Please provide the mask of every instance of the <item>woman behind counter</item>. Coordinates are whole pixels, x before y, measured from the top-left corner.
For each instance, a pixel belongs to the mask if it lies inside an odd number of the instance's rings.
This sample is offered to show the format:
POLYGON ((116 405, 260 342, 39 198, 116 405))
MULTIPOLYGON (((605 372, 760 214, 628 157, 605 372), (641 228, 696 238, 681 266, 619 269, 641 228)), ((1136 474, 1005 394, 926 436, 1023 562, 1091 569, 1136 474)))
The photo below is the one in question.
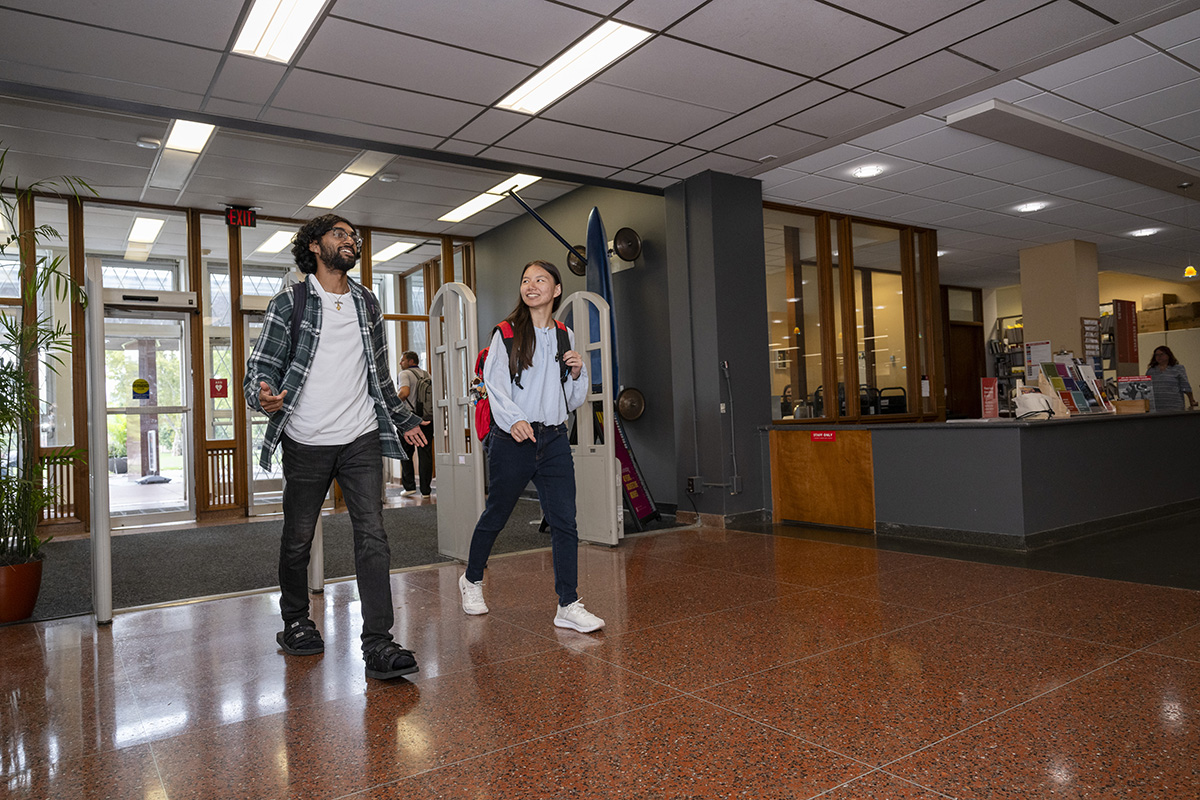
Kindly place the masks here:
POLYGON ((1174 411, 1184 411, 1183 396, 1187 396, 1191 408, 1196 408, 1197 402, 1193 396, 1191 387, 1187 378, 1185 368, 1177 360, 1168 346, 1162 345, 1154 350, 1147 372, 1152 381, 1154 408, 1155 412, 1174 411))

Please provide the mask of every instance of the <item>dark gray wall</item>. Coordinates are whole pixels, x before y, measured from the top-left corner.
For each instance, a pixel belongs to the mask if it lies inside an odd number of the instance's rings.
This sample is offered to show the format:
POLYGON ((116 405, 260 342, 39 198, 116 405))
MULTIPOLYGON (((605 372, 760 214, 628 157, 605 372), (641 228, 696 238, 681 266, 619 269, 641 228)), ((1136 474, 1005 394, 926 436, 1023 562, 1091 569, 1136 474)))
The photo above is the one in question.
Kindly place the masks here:
POLYGON ((770 423, 768 342, 761 184, 756 180, 706 171, 666 190, 669 300, 672 333, 671 367, 676 407, 675 425, 677 448, 676 487, 682 508, 730 518, 763 511, 767 476, 763 466, 759 428, 770 423), (699 474, 706 483, 727 485, 706 487, 702 494, 686 494, 687 477, 699 474), (729 364, 728 382, 720 365, 724 360, 729 364), (731 485, 736 477, 742 483, 736 493, 731 485))
MULTIPOLYGON (((583 187, 535 209, 539 215, 572 244, 585 244, 588 218, 593 207, 599 209, 609 239, 620 227, 632 227, 642 237, 643 251, 634 268, 613 274, 613 301, 618 337, 619 385, 638 388, 646 397, 646 410, 641 418, 623 423, 634 454, 655 502, 673 507, 677 503, 674 430, 675 426, 670 367, 671 332, 666 307, 666 268, 664 202, 661 196, 590 187, 583 187)), ((567 270, 565 248, 536 220, 526 214, 476 239, 476 287, 481 347, 485 345, 492 327, 511 311, 518 300, 519 276, 525 264, 536 259, 550 260, 563 274, 564 296, 586 289, 586 280, 567 270)))

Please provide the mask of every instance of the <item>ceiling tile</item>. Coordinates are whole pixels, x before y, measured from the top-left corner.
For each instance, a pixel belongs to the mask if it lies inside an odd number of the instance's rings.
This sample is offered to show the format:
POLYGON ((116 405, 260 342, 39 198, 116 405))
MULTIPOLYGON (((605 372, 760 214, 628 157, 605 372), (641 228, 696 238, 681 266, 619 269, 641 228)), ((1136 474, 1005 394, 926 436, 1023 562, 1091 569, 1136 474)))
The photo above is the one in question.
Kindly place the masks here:
MULTIPOLYGON (((1163 89, 1146 93, 1124 102, 1104 107, 1102 112, 1135 125, 1144 126, 1177 116, 1181 110, 1200 108, 1200 73, 1196 79, 1174 85, 1163 89)), ((1136 145, 1144 147, 1153 145, 1136 145)))
POLYGON ((962 172, 975 173, 1012 163, 1028 157, 1028 152, 1009 145, 997 142, 994 142, 934 161, 937 166, 962 172))
POLYGON ((540 117, 596 128, 620 129, 620 133, 665 141, 680 141, 723 121, 731 115, 726 112, 600 82, 592 82, 583 86, 544 112, 540 117))
POLYGON ((1012 183, 1020 183, 1025 180, 1038 177, 1067 169, 1073 165, 1045 156, 1030 154, 1026 158, 995 168, 977 171, 981 176, 1012 183))
MULTIPOLYGON (((481 54, 497 56, 530 65, 542 66, 599 24, 598 17, 560 3, 543 0, 505 0, 502 4, 489 0, 455 0, 452 14, 443 3, 381 3, 376 0, 337 0, 332 9, 334 15, 352 21, 366 22, 406 34, 416 34, 425 39, 444 43, 481 54)), ((620 5, 615 2, 606 2, 610 6, 620 5)))
POLYGON ((992 70, 948 52, 938 52, 859 87, 862 93, 905 106, 912 105, 995 74, 992 70))
POLYGON ((888 152, 917 161, 931 163, 954 154, 961 153, 991 144, 991 140, 943 126, 935 130, 884 149, 888 152))
MULTIPOLYGON (((498 101, 534 72, 530 66, 335 18, 326 20, 296 63, 299 68, 341 76, 427 94, 445 96, 485 105, 498 101), (446 69, 446 64, 454 64, 454 69, 446 69)), ((324 99, 334 110, 337 105, 337 96, 324 99)))
POLYGON ((873 150, 882 150, 916 137, 942 128, 945 123, 925 115, 918 115, 893 124, 871 133, 851 140, 850 144, 873 150))
POLYGON ((1087 107, 1048 92, 1043 92, 1016 102, 1018 106, 1026 109, 1060 121, 1074 117, 1082 116, 1090 111, 1087 107))
POLYGON ((445 152, 450 152, 473 156, 479 155, 488 145, 472 142, 462 141, 455 139, 450 139, 444 141, 437 145, 436 149, 445 152))
POLYGON ((207 114, 247 120, 253 120, 257 119, 263 107, 259 104, 244 103, 215 97, 210 97, 199 110, 207 114))
POLYGON ((1068 118, 1064 121, 1070 125, 1103 136, 1109 136, 1117 132, 1128 129, 1129 123, 1114 118, 1102 112, 1094 111, 1077 117, 1068 118))
POLYGON ((515 168, 519 165, 524 165, 535 171, 539 168, 543 168, 568 173, 596 177, 607 177, 613 171, 610 165, 590 163, 538 153, 493 146, 485 150, 480 156, 512 164, 515 168))
POLYGON ((1186 112, 1178 116, 1146 125, 1147 128, 1167 138, 1195 146, 1200 145, 1200 141, 1197 141, 1197 134, 1200 130, 1200 110, 1186 112))
POLYGON ((562 158, 569 158, 574 154, 585 151, 594 163, 608 164, 615 167, 627 167, 665 148, 663 143, 604 130, 570 125, 546 119, 536 119, 497 142, 501 147, 562 158))
POLYGON ((1015 104, 1042 93, 1041 90, 1022 81, 1014 80, 967 96, 926 112, 930 116, 945 120, 949 115, 972 107, 990 100, 996 99, 1015 104))
POLYGON ((801 203, 807 203, 816 198, 831 194, 849 188, 849 183, 815 175, 803 175, 789 181, 764 190, 764 198, 801 203))
MULTIPOLYGON (((79 88, 78 80, 85 76, 202 95, 206 92, 220 59, 219 53, 190 46, 64 21, 26 14, 0 8, 0 30, 20 31, 20 48, 8 46, 4 52, 5 60, 53 70, 58 78, 51 85, 75 91, 79 88)), ((5 77, 10 80, 9 70, 6 66, 5 77)))
POLYGON ((772 64, 810 77, 819 75, 898 38, 900 34, 885 27, 813 0, 759 0, 750 4, 739 0, 714 0, 672 28, 671 35, 697 42, 715 49, 772 64))
POLYGON ((604 83, 731 113, 739 113, 792 89, 804 80, 793 74, 668 37, 657 37, 649 41, 599 76, 604 83))
POLYGON ((637 170, 655 174, 661 173, 676 166, 701 155, 704 151, 693 148, 681 146, 665 147, 659 152, 634 165, 637 170))
POLYGON ((1131 21, 1139 17, 1169 5, 1161 0, 1085 0, 1086 5, 1098 12, 1107 16, 1119 22, 1131 21))
POLYGON ((1112 69, 1058 88, 1060 94, 1090 107, 1100 109, 1158 90, 1165 85, 1192 80, 1200 76, 1197 71, 1162 54, 1156 54, 1112 69))
POLYGON ((909 32, 915 31, 974 4, 975 0, 901 0, 881 4, 873 0, 837 0, 839 6, 867 17, 884 24, 909 32))
POLYGON ((488 144, 493 143, 530 121, 531 116, 494 108, 488 108, 453 134, 456 138, 488 144))
POLYGON ((779 126, 771 126, 719 148, 718 152, 758 162, 770 156, 780 157, 821 141, 820 137, 779 126))
POLYGON ((967 196, 996 188, 996 182, 973 176, 964 176, 954 180, 941 183, 912 192, 926 198, 945 201, 953 201, 960 197, 967 196))
POLYGON ((615 20, 654 31, 660 31, 667 28, 699 6, 704 4, 704 0, 633 0, 619 9, 614 16, 615 20))
POLYGON ((212 96, 260 106, 267 102, 283 77, 287 69, 285 65, 230 54, 222 67, 212 87, 212 96))
POLYGON ((1160 47, 1166 49, 1200 38, 1200 11, 1194 11, 1139 33, 1138 37, 1146 40, 1160 47))
POLYGON ((295 69, 289 75, 272 104, 273 110, 308 112, 329 117, 338 114, 339 106, 348 106, 356 109, 354 117, 365 123, 438 136, 449 136, 478 113, 480 107, 437 97, 362 83, 354 80, 295 69))
POLYGON ((835 136, 901 110, 893 105, 858 94, 847 92, 832 98, 805 111, 782 120, 780 124, 822 137, 835 136))
MULTIPOLYGON (((441 141, 440 137, 339 117, 328 117, 317 114, 281 108, 271 108, 263 113, 262 121, 290 128, 298 134, 317 131, 371 141, 432 149, 441 141)), ((380 115, 392 113, 385 109, 380 109, 380 115)))
POLYGON ((913 193, 925 188, 959 178, 963 174, 931 165, 921 165, 896 174, 886 174, 872 181, 872 185, 898 192, 913 193))
POLYGON ((780 119, 838 94, 841 90, 828 84, 816 81, 810 81, 785 93, 685 141, 689 145, 704 149, 716 149, 743 136, 762 129, 780 119))
POLYGON ((681 179, 694 175, 707 170, 736 174, 755 166, 755 162, 737 158, 719 153, 709 152, 664 172, 665 176, 681 179))
POLYGON ((1154 54, 1155 50, 1146 44, 1131 37, 1125 37, 1024 76, 1022 80, 1045 89, 1052 90, 1138 60, 1154 54))
POLYGON ((1006 69, 1058 48, 1065 41, 1072 41, 1111 27, 1110 23, 1099 16, 1066 0, 1056 0, 1051 3, 954 45, 954 51, 999 69, 1006 69))
POLYGON ((170 9, 170 13, 149 13, 144 0, 105 0, 99 3, 92 0, 55 0, 51 3, 41 0, 5 0, 5 6, 73 22, 96 26, 126 33, 177 41, 214 50, 223 50, 231 39, 241 3, 236 0, 189 0, 170 9))

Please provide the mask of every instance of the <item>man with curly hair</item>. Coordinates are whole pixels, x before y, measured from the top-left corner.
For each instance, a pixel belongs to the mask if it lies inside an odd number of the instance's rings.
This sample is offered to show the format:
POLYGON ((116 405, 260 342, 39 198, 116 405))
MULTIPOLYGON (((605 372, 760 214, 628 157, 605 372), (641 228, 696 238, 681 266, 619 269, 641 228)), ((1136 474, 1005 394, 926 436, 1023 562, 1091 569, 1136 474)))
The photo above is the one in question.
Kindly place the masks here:
POLYGON ((244 391, 248 405, 270 416, 259 462, 267 469, 276 446, 282 443, 282 466, 285 479, 279 573, 284 630, 276 636, 280 648, 289 655, 313 655, 324 651, 322 636, 309 616, 307 573, 311 547, 322 502, 336 477, 348 508, 353 529, 356 575, 363 620, 361 643, 368 678, 391 679, 419 670, 412 653, 395 643, 391 633, 394 617, 390 580, 390 550, 382 522, 382 457, 405 459, 399 436, 412 445, 425 445, 419 418, 401 401, 391 379, 382 318, 375 295, 347 275, 359 259, 361 240, 353 226, 341 216, 327 214, 307 222, 293 238, 292 254, 306 281, 303 293, 289 287, 270 300, 260 336, 247 363, 244 391), (293 327, 293 314, 302 314, 299 329, 293 327))

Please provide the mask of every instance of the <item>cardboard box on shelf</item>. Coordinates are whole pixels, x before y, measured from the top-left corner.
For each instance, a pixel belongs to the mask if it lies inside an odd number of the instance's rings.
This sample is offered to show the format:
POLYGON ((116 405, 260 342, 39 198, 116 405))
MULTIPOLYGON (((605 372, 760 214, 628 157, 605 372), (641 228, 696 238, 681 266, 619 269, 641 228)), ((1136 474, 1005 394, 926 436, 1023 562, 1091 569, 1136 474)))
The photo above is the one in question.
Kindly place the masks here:
POLYGON ((1168 323, 1181 320, 1190 320, 1200 316, 1200 302, 1189 302, 1187 303, 1178 303, 1165 306, 1166 319, 1168 323))
POLYGON ((1162 308, 1166 305, 1174 304, 1178 302, 1178 298, 1176 294, 1170 293, 1143 294, 1141 309, 1145 310, 1162 308))
POLYGON ((1183 330, 1195 328, 1200 328, 1200 318, 1190 318, 1192 319, 1169 320, 1167 323, 1167 331, 1179 330, 1183 330))
POLYGON ((1158 332, 1166 331, 1166 322, 1164 308, 1148 309, 1137 312, 1138 333, 1158 332))

